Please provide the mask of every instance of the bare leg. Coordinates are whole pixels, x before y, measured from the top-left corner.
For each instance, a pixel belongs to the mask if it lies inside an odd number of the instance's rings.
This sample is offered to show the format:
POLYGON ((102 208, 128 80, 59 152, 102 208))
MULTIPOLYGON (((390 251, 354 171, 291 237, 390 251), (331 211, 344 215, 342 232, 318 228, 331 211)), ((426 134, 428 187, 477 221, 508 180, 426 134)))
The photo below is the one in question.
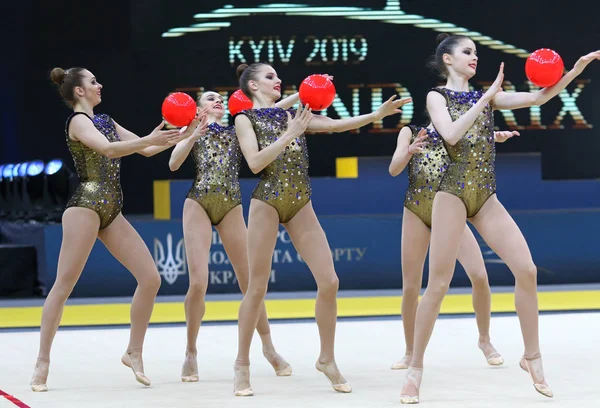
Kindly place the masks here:
POLYGON ((417 403, 419 399, 419 388, 422 374, 424 353, 430 338, 444 298, 448 290, 453 275, 463 233, 466 221, 466 208, 460 199, 448 193, 438 192, 435 196, 433 205, 432 228, 430 248, 429 278, 426 290, 418 306, 415 331, 415 343, 413 356, 401 394, 401 403, 417 403))
POLYGON ((504 361, 501 355, 495 349, 491 343, 490 335, 491 305, 491 292, 488 280, 487 272, 481 251, 476 239, 469 227, 465 226, 461 245, 458 256, 458 260, 465 270, 472 284, 473 292, 473 306, 479 331, 479 338, 478 345, 486 358, 488 364, 495 366, 503 364, 504 361))
MULTIPOLYGON (((249 273, 247 243, 247 232, 244 220, 241 206, 237 206, 228 213, 220 223, 215 227, 218 231, 224 247, 236 275, 242 293, 245 294, 248 287, 249 273)), ((263 301, 257 326, 257 330, 261 338, 264 355, 272 366, 278 376, 290 376, 293 370, 287 361, 277 353, 271 338, 269 322, 267 316, 266 308, 263 301)))
POLYGON ((316 281, 318 289, 316 303, 315 314, 321 341, 321 351, 316 366, 318 370, 323 372, 331 382, 333 388, 339 392, 351 392, 351 388, 338 370, 335 360, 334 349, 337 312, 337 303, 336 298, 339 285, 339 281, 335 271, 330 248, 324 232, 314 212, 311 202, 308 202, 285 226, 295 247, 310 269, 316 281))
POLYGON ((521 361, 521 367, 528 370, 532 376, 536 390, 545 396, 552 397, 552 392, 544 378, 539 342, 537 286, 537 269, 533 261, 526 241, 518 227, 494 194, 485 204, 477 215, 473 218, 472 222, 489 246, 507 265, 515 277, 515 305, 521 326, 525 349, 524 356, 525 361, 521 361))
POLYGON ((132 300, 130 315, 131 323, 130 338, 126 353, 122 356, 122 362, 133 370, 137 381, 145 385, 150 385, 150 381, 144 374, 142 357, 143 343, 153 309, 155 298, 162 282, 153 259, 146 245, 137 232, 125 218, 120 214, 111 225, 100 231, 99 237, 110 252, 121 264, 131 272, 138 284, 132 300))
POLYGON ((189 274, 189 287, 184 302, 187 331, 187 339, 186 354, 181 373, 182 382, 195 382, 199 381, 197 359, 197 339, 202 320, 205 313, 205 299, 208 283, 208 261, 212 239, 212 228, 210 219, 203 208, 196 202, 187 198, 184 203, 183 216, 183 230, 189 274))
POLYGON ((404 357, 392 366, 392 369, 407 369, 410 363, 413 354, 415 322, 416 315, 422 283, 422 278, 424 265, 429 245, 430 235, 430 231, 420 218, 411 211, 405 208, 403 209, 402 229, 401 253, 402 269, 402 300, 401 313, 405 339, 406 349, 404 357))
POLYGON ((49 369, 50 354, 52 343, 60 323, 65 304, 80 276, 98 235, 100 220, 97 214, 93 210, 77 207, 69 207, 63 214, 62 221, 63 237, 59 256, 56 280, 44 303, 40 332, 40 346, 36 365, 31 382, 32 390, 38 392, 48 390, 46 383, 49 369))
POLYGON ((236 396, 249 396, 253 394, 249 378, 249 355, 252 338, 258 322, 264 302, 271 270, 272 257, 276 242, 279 225, 279 217, 276 210, 269 205, 258 200, 252 199, 249 212, 248 239, 248 259, 250 274, 247 291, 240 305, 238 323, 239 338, 238 343, 238 353, 234 367, 234 392, 236 396))

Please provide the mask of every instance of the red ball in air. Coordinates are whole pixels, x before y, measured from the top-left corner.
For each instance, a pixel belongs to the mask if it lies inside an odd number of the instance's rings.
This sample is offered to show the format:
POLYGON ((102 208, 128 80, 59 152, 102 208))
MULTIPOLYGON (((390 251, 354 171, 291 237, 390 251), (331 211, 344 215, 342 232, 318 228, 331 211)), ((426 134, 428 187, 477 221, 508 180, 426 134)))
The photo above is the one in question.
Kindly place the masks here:
POLYGON ((527 78, 534 84, 540 87, 549 87, 554 85, 562 78, 564 70, 564 64, 562 58, 558 53, 551 49, 543 48, 535 51, 529 56, 526 62, 525 67, 527 78))
POLYGON ((332 103, 335 97, 336 91, 333 83, 327 76, 319 74, 313 74, 304 79, 299 88, 299 97, 302 104, 307 105, 314 111, 319 111, 328 108, 332 103))
POLYGON ((248 109, 252 109, 253 105, 252 101, 245 95, 241 89, 238 89, 229 97, 228 102, 228 108, 231 115, 233 116, 242 111, 248 109))

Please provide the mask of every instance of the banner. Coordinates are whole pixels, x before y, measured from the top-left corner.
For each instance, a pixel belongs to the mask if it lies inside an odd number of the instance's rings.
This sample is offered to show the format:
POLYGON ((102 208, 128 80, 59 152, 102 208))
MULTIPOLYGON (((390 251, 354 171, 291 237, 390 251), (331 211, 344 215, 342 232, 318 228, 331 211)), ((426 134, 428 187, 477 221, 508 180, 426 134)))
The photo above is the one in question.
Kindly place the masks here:
MULTIPOLYGON (((342 290, 381 289, 400 289, 402 284, 400 248, 402 218, 398 216, 324 216, 319 218, 327 236, 342 290)), ((600 253, 593 243, 600 228, 600 210, 524 212, 512 214, 527 240, 538 270, 539 285, 600 282, 600 253)), ((184 295, 189 284, 189 272, 186 261, 181 221, 151 221, 130 219, 149 248, 162 278, 161 295, 184 295)), ((137 283, 127 270, 97 241, 73 294, 77 297, 104 296, 131 296, 137 283)), ((308 268, 293 246, 285 229, 280 228, 272 261, 269 291, 279 292, 316 290, 316 284, 308 268)), ((235 274, 217 232, 213 230, 213 241, 209 258, 209 293, 239 293, 235 274)), ((514 278, 504 262, 478 237, 492 286, 514 285, 514 278)), ((61 226, 57 225, 45 227, 46 262, 50 287, 54 280, 61 241, 61 226)), ((455 287, 470 286, 470 282, 458 264, 450 286, 455 287)), ((427 263, 424 272, 424 282, 428 277, 427 263)))

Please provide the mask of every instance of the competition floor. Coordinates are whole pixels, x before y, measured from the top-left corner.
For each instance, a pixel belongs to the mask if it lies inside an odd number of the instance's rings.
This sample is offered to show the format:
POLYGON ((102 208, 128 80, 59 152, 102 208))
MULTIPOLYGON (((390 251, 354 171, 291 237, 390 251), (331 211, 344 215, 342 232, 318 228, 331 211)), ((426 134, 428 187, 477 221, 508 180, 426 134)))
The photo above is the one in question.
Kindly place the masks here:
MULTIPOLYGON (((317 328, 314 322, 314 293, 270 294, 267 306, 272 324, 272 335, 278 351, 291 363, 294 371, 292 377, 277 377, 261 354, 259 337, 255 337, 252 350, 252 381, 255 397, 235 398, 232 393, 232 368, 237 346, 236 318, 239 296, 209 296, 206 319, 198 340, 200 376, 199 383, 182 383, 179 378, 185 343, 185 333, 182 298, 159 298, 145 344, 145 371, 153 383, 148 389, 135 382, 132 372, 119 362, 128 340, 128 299, 107 299, 73 300, 68 303, 63 319, 63 328, 58 332, 54 345, 47 393, 32 393, 28 386, 38 348, 41 301, 0 301, 0 407, 318 407, 398 407, 404 371, 390 371, 390 365, 402 356, 404 345, 400 315, 400 291, 340 293, 336 354, 337 363, 353 388, 351 395, 334 392, 325 377, 313 368, 319 349, 317 328)), ((468 292, 454 289, 443 305, 426 357, 426 369, 421 391, 421 404, 430 407, 532 407, 550 403, 554 407, 600 407, 599 367, 600 363, 600 285, 540 287, 540 329, 546 376, 556 395, 552 401, 535 392, 530 377, 518 368, 522 347, 519 324, 514 312, 512 288, 493 288, 491 336, 493 343, 505 358, 505 364, 497 368, 488 367, 477 345, 477 331, 468 292)))

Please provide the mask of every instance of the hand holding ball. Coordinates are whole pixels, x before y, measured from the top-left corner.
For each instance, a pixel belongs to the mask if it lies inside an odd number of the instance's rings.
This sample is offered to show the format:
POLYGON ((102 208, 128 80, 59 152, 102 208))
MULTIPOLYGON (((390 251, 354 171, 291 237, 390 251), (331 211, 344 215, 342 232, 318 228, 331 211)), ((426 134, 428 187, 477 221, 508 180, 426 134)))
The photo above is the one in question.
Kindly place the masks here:
POLYGON ((195 118, 197 109, 195 101, 188 94, 181 92, 175 92, 166 97, 162 105, 162 115, 165 121, 173 126, 178 127, 188 126, 192 121, 195 118))

